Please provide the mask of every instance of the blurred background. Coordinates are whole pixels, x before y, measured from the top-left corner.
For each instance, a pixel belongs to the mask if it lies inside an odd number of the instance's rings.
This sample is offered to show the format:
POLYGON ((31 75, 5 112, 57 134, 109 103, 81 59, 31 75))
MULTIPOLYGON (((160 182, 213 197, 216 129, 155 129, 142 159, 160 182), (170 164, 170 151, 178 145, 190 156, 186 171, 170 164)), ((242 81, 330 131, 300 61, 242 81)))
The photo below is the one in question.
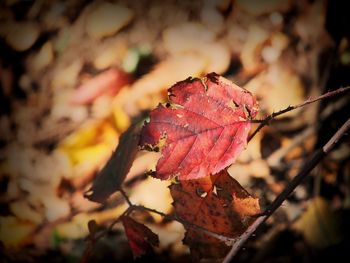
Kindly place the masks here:
MULTIPOLYGON (((258 118, 326 92, 350 84, 350 33, 349 8, 341 1, 218 0, 188 1, 83 1, 3 0, 0 4, 0 225, 0 254, 5 262, 79 262, 86 246, 87 223, 93 219, 104 229, 128 207, 117 192, 103 205, 89 201, 82 196, 118 144, 119 137, 140 114, 167 100, 167 89, 177 81, 214 72, 221 74, 257 96, 261 109, 258 118)), ((349 235, 350 183, 349 140, 347 139, 319 164, 307 179, 246 245, 236 257, 235 262, 314 262, 322 259, 349 262, 349 235)), ((283 189, 317 148, 323 145, 349 116, 349 95, 346 94, 286 114, 258 133, 229 171, 249 192, 260 199, 260 205, 265 208, 283 189)), ((144 173, 154 168, 159 154, 140 150, 124 183, 124 187, 133 202, 168 213, 172 213, 172 201, 168 188, 169 182, 147 177, 144 173)), ((190 262, 189 249, 182 244, 184 229, 179 223, 166 221, 158 215, 139 213, 134 216, 160 236, 160 246, 153 254, 141 258, 136 261, 171 262, 190 262)), ((132 256, 122 228, 118 223, 107 235, 98 242, 90 258, 90 262, 132 262, 132 256)))

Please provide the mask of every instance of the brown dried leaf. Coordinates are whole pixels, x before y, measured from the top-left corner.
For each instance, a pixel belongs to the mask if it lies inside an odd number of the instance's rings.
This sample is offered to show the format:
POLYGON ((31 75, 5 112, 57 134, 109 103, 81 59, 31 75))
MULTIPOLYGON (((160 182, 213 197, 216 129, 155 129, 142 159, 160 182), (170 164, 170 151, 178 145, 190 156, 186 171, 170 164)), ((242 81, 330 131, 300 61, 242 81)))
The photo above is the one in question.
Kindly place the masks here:
POLYGON ((336 214, 332 211, 331 207, 327 200, 321 197, 317 197, 309 201, 307 210, 303 213, 301 217, 296 221, 294 227, 302 233, 307 243, 312 247, 319 248, 319 249, 324 248, 340 243, 343 237, 344 237, 340 229, 340 224, 339 219, 336 214))
MULTIPOLYGON (((92 188, 86 192, 85 197, 92 201, 98 202, 102 203, 113 193, 119 189, 129 171, 131 167, 135 157, 138 151, 138 146, 140 135, 141 125, 142 121, 137 121, 132 125, 130 126, 128 130, 121 135, 119 143, 115 151, 110 158, 106 164, 99 173, 93 183, 92 188)), ((143 115, 141 119, 143 120, 143 115)))
MULTIPOLYGON (((247 191, 242 188, 239 183, 228 174, 226 170, 220 171, 220 173, 197 180, 182 181, 177 184, 172 184, 170 187, 171 193, 174 200, 174 205, 177 216, 184 220, 218 234, 228 237, 234 238, 242 234, 253 221, 252 217, 260 212, 258 200, 250 195, 247 191)), ((223 257, 227 252, 228 248, 225 243, 203 232, 184 225, 187 231, 184 239, 184 243, 190 246, 192 255, 198 258, 202 258, 223 257)))

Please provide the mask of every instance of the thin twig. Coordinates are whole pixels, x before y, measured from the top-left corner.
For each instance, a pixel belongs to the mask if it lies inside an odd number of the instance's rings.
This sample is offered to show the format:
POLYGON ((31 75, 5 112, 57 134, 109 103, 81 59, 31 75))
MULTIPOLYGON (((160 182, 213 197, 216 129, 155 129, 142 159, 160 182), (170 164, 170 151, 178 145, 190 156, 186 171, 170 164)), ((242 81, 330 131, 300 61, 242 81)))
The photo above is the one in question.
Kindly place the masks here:
POLYGON ((157 214, 168 220, 175 220, 177 219, 173 216, 166 214, 155 209, 150 208, 140 205, 132 205, 132 209, 135 210, 146 211, 157 214))
POLYGON ((236 243, 234 244, 229 252, 226 256, 223 262, 223 263, 227 263, 231 262, 232 258, 236 255, 239 250, 248 239, 256 230, 262 223, 266 221, 267 217, 267 215, 263 215, 256 219, 238 239, 236 243))
POLYGON ((336 111, 345 106, 349 101, 350 97, 343 97, 334 103, 327 105, 327 107, 323 109, 319 116, 319 118, 315 123, 310 123, 304 131, 292 138, 290 144, 287 145, 278 149, 274 152, 268 156, 266 160, 270 167, 277 167, 281 165, 281 162, 288 152, 300 144, 305 141, 305 139, 318 130, 322 122, 323 121, 336 111))
POLYGON ((129 207, 132 206, 133 206, 133 205, 130 200, 128 196, 122 188, 121 186, 119 190, 120 191, 126 202, 128 203, 129 207))
POLYGON ((299 104, 292 106, 290 106, 280 111, 272 113, 262 120, 255 120, 250 122, 256 123, 256 122, 260 123, 259 125, 253 133, 249 136, 248 141, 249 142, 264 126, 268 125, 270 121, 279 116, 285 113, 293 110, 299 108, 303 107, 307 105, 323 99, 331 97, 347 91, 350 90, 350 86, 340 88, 334 91, 331 91, 324 94, 320 96, 314 98, 310 98, 303 102, 299 104))
POLYGON ((240 236, 238 241, 233 245, 230 251, 226 256, 223 263, 229 263, 243 245, 247 240, 255 231, 262 223, 266 221, 268 217, 272 215, 281 205, 284 201, 295 189, 302 181, 321 160, 325 156, 329 153, 338 142, 342 136, 344 136, 350 127, 350 117, 342 126, 323 147, 316 152, 313 156, 310 161, 306 162, 299 174, 295 176, 285 189, 277 197, 266 210, 263 216, 257 218, 251 226, 240 236))
POLYGON ((271 154, 270 154, 266 160, 266 161, 270 167, 276 167, 280 166, 283 159, 292 149, 305 141, 305 139, 312 135, 317 129, 317 125, 311 125, 302 132, 293 138, 291 140, 290 144, 286 145, 288 146, 281 147, 271 154))
POLYGON ((322 149, 325 154, 326 152, 326 154, 330 152, 338 142, 344 134, 346 134, 347 131, 350 127, 350 119, 348 119, 343 125, 336 133, 326 144, 322 149))

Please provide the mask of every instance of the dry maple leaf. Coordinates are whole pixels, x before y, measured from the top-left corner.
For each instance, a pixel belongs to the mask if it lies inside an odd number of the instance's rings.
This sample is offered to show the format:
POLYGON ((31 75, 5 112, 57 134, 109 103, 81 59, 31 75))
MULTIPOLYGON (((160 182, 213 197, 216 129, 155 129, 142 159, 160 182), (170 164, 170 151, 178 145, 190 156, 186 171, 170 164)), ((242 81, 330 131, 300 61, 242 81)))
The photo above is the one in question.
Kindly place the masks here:
MULTIPOLYGON (((218 174, 195 180, 186 180, 170 186, 171 194, 174 200, 173 205, 177 216, 186 221, 220 235, 227 237, 235 238, 242 234, 253 221, 254 216, 261 212, 258 199, 254 198, 234 179, 228 174, 225 169, 218 174)), ((187 231, 183 242, 190 247, 192 256, 199 258, 223 257, 229 248, 224 242, 203 232, 189 226, 184 225, 187 231)))
POLYGON ((151 246, 159 246, 159 240, 158 236, 154 233, 147 227, 143 224, 139 223, 128 216, 122 216, 121 221, 124 227, 127 238, 133 254, 135 258, 141 256, 149 251, 153 251, 151 246))
POLYGON ((145 125, 141 132, 141 145, 154 149, 162 146, 162 155, 157 164, 155 177, 162 179, 178 176, 180 180, 194 179, 217 173, 234 162, 236 158, 245 147, 247 143, 247 138, 251 125, 249 120, 257 115, 258 107, 256 100, 250 92, 241 88, 224 78, 212 72, 202 79, 190 78, 177 83, 169 89, 169 103, 165 105, 160 105, 150 113, 150 122, 145 125))
POLYGON ((144 115, 139 116, 141 117, 135 119, 134 123, 121 135, 118 145, 116 149, 113 153, 111 157, 98 174, 94 180, 91 188, 86 192, 84 196, 91 201, 102 203, 112 194, 116 191, 119 190, 123 182, 131 167, 135 157, 139 149, 138 145, 139 145, 141 126, 144 119, 144 115))

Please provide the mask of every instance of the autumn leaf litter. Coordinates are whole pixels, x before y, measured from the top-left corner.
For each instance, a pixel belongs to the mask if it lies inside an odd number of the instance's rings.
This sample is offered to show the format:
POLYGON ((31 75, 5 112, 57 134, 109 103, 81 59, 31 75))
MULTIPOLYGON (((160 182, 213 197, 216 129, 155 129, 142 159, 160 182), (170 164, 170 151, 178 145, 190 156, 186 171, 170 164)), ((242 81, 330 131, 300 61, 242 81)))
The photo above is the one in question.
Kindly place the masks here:
MULTIPOLYGON (((30 4, 20 16, 15 16, 17 4, 10 2, 1 7, 0 45, 5 51, 0 59, 1 80, 0 155, 1 180, 4 185, 1 194, 0 240, 8 252, 8 257, 15 259, 20 253, 12 253, 14 247, 27 256, 30 247, 38 251, 39 257, 54 249, 63 257, 81 255, 84 248, 80 241, 88 235, 88 222, 93 219, 104 228, 127 209, 119 193, 115 194, 101 207, 81 197, 91 187, 96 175, 109 160, 113 152, 123 141, 121 135, 142 112, 157 109, 144 129, 149 129, 149 137, 141 139, 147 144, 156 145, 163 135, 160 147, 162 156, 144 151, 138 152, 125 180, 131 200, 166 213, 174 212, 168 182, 142 176, 149 170, 157 171, 155 177, 168 178, 176 175, 183 179, 197 179, 205 174, 217 172, 235 162, 224 178, 231 181, 233 177, 254 196, 258 196, 261 208, 271 201, 297 172, 308 154, 313 151, 319 135, 316 129, 303 133, 310 123, 316 123, 320 112, 316 104, 289 114, 261 132, 245 147, 248 130, 241 134, 242 144, 236 152, 220 161, 192 152, 184 161, 180 170, 180 160, 171 167, 164 160, 171 155, 169 149, 175 143, 169 130, 160 129, 151 122, 159 117, 156 112, 169 113, 169 119, 182 123, 182 133, 201 124, 186 109, 193 109, 192 98, 181 100, 175 85, 170 94, 171 108, 158 104, 167 102, 167 89, 179 81, 193 77, 192 83, 211 72, 216 72, 255 95, 260 107, 258 118, 321 93, 325 86, 319 66, 321 54, 325 57, 330 54, 334 44, 325 30, 325 8, 320 1, 300 3, 272 1, 270 5, 252 6, 243 1, 236 1, 233 10, 229 1, 217 1, 214 5, 205 0, 203 5, 194 2, 149 6, 147 1, 121 3, 103 2, 61 4, 57 1, 30 4), (131 47, 137 59, 134 67, 122 68, 132 64, 131 47), (121 15, 108 20, 113 10, 121 15)), ((344 238, 337 228, 338 220, 332 212, 343 205, 343 197, 348 193, 336 184, 339 173, 346 174, 348 167, 337 165, 347 157, 348 148, 341 148, 322 165, 322 184, 333 199, 321 197, 313 199, 308 187, 301 185, 293 198, 285 203, 267 225, 266 234, 274 241, 273 235, 291 229, 283 223, 289 222, 293 229, 305 237, 302 244, 320 249, 335 244, 344 238), (324 219, 332 238, 325 238, 322 232, 309 230, 308 223, 318 224, 318 207, 324 215, 324 219)), ((146 222, 148 228, 159 234, 159 255, 168 253, 167 261, 181 255, 188 255, 188 248, 181 244, 186 231, 177 223, 170 223, 156 215, 136 214, 131 215, 138 222, 146 222)), ((221 108, 227 111, 240 111, 240 121, 253 118, 255 113, 245 111, 237 101, 231 101, 221 108)), ((114 249, 126 243, 119 231, 112 231, 111 235, 105 239, 114 249)), ((270 257, 257 252, 266 247, 253 240, 247 247, 253 251, 249 257, 270 257)), ((199 255, 205 252, 218 252, 220 248, 209 250, 210 243, 192 248, 199 255)), ((210 109, 207 96, 203 95, 197 102, 198 110, 210 109)), ((193 190, 192 198, 208 198, 214 194, 210 191, 200 196, 193 190)), ((195 243, 197 236, 187 232, 185 241, 195 243)), ((213 109, 211 118, 223 120, 223 116, 213 109)), ((107 196, 118 187, 109 182, 107 196)), ((170 188, 188 187, 185 180, 170 188)), ((182 215, 183 206, 176 204, 175 212, 182 215)), ((125 256, 121 250, 116 252, 116 256, 125 256)), ((115 230, 121 230, 121 225, 117 225, 115 230)))

